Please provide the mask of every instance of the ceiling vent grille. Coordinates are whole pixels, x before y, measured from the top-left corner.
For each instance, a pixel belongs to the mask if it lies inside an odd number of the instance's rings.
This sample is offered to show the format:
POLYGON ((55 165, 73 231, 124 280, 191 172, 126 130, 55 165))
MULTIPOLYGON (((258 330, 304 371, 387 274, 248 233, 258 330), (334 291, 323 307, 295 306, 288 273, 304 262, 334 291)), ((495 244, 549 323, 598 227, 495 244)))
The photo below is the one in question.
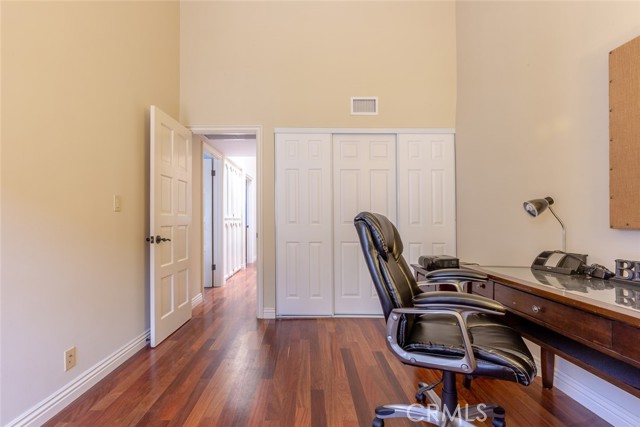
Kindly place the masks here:
POLYGON ((351 97, 351 115, 377 115, 379 106, 378 103, 378 97, 351 97))

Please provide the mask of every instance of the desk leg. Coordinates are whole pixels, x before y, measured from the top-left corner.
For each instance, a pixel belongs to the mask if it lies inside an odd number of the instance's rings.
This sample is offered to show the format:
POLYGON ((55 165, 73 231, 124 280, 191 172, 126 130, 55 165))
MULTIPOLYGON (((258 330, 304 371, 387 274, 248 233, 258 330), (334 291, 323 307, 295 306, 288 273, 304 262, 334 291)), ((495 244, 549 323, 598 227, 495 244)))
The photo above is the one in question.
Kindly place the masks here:
POLYGON ((542 379, 543 387, 549 389, 553 388, 554 377, 555 363, 555 354, 551 351, 544 348, 541 348, 542 379))

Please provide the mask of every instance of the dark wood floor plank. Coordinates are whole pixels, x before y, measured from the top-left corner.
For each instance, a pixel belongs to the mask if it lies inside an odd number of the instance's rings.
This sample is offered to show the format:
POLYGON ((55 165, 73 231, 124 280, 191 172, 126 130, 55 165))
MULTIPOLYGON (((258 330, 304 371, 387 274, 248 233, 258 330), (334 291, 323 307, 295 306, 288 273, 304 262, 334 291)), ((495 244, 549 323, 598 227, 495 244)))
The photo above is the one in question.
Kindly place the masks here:
POLYGON ((357 365, 354 360, 352 352, 347 348, 343 348, 341 352, 343 362, 349 383, 351 395, 354 402, 356 415, 360 425, 367 425, 371 418, 371 413, 368 409, 368 405, 365 390, 361 379, 358 373, 357 365))
MULTIPOLYGON (((155 349, 147 348, 140 351, 90 390, 46 423, 46 427, 127 426, 190 427, 195 426, 218 427, 361 427, 370 425, 376 405, 413 402, 418 381, 435 382, 441 375, 437 372, 404 365, 389 352, 384 341, 385 327, 382 319, 339 318, 262 320, 255 319, 255 268, 248 268, 235 275, 222 288, 206 289, 203 302, 193 310, 193 319, 155 349)), ((538 378, 529 388, 502 381, 479 378, 473 380, 470 388, 465 390, 459 378, 460 404, 500 403, 506 410, 509 427, 604 427, 609 425, 557 389, 544 390, 538 378)), ((405 420, 387 420, 388 427, 409 425, 405 420)), ((477 422, 478 427, 490 427, 491 422, 477 422)))

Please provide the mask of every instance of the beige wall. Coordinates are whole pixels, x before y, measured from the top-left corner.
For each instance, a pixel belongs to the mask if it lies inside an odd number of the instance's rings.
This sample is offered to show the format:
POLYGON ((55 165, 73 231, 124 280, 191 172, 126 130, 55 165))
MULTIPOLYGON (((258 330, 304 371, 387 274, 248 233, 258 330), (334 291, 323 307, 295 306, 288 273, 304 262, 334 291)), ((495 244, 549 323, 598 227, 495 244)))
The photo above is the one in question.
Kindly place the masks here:
POLYGON ((458 2, 457 7, 458 101, 457 106, 458 250, 463 258, 487 264, 528 265, 541 250, 561 248, 561 227, 549 212, 534 220, 523 212, 522 201, 551 195, 556 200, 555 211, 566 224, 568 250, 589 254, 589 262, 599 262, 612 268, 615 258, 638 259, 639 232, 609 229, 608 203, 608 52, 640 34, 640 2, 458 2))
POLYGON ((181 120, 188 125, 263 125, 263 143, 259 169, 263 195, 260 210, 262 228, 258 244, 263 258, 264 308, 273 308, 275 303, 274 166, 274 127, 455 127, 455 2, 181 2, 181 120), (350 96, 379 96, 381 115, 373 117, 350 116, 349 105, 350 96))
POLYGON ((146 232, 148 105, 155 104, 173 116, 179 115, 179 7, 177 2, 1 2, 2 73, 1 187, 1 314, 2 400, 0 424, 5 425, 149 329, 144 237, 146 232), (76 345, 78 366, 70 371, 63 372, 63 351, 76 345), (122 213, 112 213, 112 194, 122 195, 122 213))

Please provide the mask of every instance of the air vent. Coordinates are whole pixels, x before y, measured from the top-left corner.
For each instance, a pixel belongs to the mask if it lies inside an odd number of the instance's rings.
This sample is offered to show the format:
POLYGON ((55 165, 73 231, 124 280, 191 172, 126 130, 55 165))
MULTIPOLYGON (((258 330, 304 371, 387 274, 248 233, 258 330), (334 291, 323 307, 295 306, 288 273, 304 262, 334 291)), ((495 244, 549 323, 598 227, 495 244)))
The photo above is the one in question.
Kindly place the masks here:
POLYGON ((351 115, 378 115, 378 97, 351 97, 351 115))

